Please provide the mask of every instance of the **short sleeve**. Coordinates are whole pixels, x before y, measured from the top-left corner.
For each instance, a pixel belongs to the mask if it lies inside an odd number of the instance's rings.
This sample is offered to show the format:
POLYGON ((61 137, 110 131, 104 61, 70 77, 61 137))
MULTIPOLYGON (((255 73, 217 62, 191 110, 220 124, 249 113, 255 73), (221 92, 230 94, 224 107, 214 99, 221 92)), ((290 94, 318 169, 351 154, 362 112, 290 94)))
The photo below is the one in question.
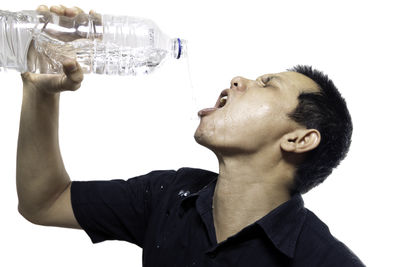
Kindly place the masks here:
POLYGON ((93 181, 73 181, 71 187, 71 201, 74 214, 79 224, 88 235, 93 243, 97 243, 107 240, 120 240, 130 242, 142 247, 146 231, 146 227, 152 211, 152 203, 156 201, 159 196, 152 191, 159 192, 154 188, 158 188, 160 184, 166 184, 171 182, 176 176, 176 171, 172 170, 154 171, 142 176, 131 178, 127 180, 93 181))

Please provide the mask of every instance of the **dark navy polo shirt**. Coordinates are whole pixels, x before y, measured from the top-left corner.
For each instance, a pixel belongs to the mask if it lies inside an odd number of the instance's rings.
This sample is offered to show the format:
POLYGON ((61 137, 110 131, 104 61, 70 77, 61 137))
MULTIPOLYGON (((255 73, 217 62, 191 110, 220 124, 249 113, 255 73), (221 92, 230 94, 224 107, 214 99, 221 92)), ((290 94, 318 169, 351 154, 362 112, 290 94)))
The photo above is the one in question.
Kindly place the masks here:
POLYGON ((151 172, 145 175, 126 180, 72 182, 71 197, 73 210, 77 221, 94 243, 110 240, 121 240, 133 243, 143 248, 143 266, 175 266, 179 267, 190 266, 302 266, 306 267, 321 266, 364 266, 361 262, 346 246, 331 235, 327 226, 305 207, 300 194, 295 194, 291 199, 221 243, 217 244, 212 211, 212 201, 218 174, 200 169, 182 168, 177 171, 172 170, 151 172))

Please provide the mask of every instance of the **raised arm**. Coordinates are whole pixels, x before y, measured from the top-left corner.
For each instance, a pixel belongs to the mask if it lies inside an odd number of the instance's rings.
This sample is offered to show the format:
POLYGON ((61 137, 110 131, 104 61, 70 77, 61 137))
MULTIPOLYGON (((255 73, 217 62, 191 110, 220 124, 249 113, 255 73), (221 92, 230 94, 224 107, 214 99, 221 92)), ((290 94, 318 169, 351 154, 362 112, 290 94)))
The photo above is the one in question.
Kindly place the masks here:
MULTIPOLYGON (((73 92, 79 88, 83 79, 83 73, 78 63, 73 60, 63 62, 64 74, 41 74, 25 73, 21 75, 23 83, 23 92, 17 153, 17 168, 16 172, 17 188, 19 203, 18 210, 25 218, 35 224, 75 228, 80 228, 73 214, 70 198, 70 189, 71 181, 64 166, 59 146, 58 134, 59 106, 60 92, 68 90, 73 92)), ((67 10, 69 11, 55 10, 65 15, 74 16, 80 10, 67 10)))

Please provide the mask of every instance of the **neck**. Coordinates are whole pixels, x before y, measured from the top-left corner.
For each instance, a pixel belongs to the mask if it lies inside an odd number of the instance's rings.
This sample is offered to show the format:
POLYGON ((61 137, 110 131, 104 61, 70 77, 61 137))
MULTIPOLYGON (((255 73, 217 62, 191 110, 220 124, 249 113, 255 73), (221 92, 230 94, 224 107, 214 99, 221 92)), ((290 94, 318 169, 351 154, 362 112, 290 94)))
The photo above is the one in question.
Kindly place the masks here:
POLYGON ((242 156, 224 157, 219 157, 219 175, 214 193, 213 206, 214 223, 218 242, 222 241, 261 218, 281 204, 290 199, 290 182, 292 179, 294 171, 292 166, 279 159, 275 160, 270 157, 267 158, 248 155, 242 156))

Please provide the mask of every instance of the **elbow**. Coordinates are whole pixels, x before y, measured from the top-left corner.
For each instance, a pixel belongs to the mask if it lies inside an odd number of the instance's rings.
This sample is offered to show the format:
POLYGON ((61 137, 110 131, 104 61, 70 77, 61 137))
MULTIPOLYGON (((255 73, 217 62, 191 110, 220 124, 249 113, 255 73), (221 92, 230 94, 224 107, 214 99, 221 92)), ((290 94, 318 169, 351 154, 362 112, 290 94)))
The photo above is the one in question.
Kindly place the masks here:
POLYGON ((42 222, 41 224, 39 219, 38 221, 38 216, 34 216, 32 212, 29 212, 25 209, 19 203, 18 207, 18 211, 23 218, 24 218, 31 223, 37 225, 43 225, 42 222))

